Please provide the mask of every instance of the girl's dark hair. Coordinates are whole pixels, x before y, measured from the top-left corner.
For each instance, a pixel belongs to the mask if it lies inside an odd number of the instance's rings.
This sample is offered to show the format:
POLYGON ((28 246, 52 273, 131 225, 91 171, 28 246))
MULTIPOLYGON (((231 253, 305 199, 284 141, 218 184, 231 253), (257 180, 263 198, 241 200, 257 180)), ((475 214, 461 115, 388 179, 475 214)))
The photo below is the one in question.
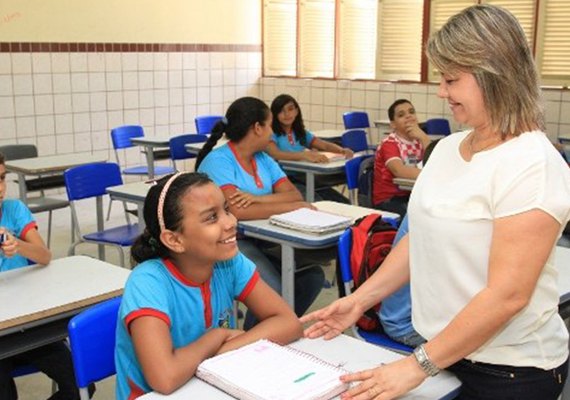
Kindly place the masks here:
MULTIPOLYGON (((152 258, 161 258, 170 256, 170 250, 161 242, 160 235, 161 232, 158 220, 158 208, 159 198, 163 188, 168 180, 173 174, 162 177, 156 181, 156 184, 150 188, 144 202, 144 219, 146 226, 145 230, 136 240, 131 249, 131 256, 133 264, 142 262, 152 258)), ((191 188, 205 185, 212 182, 207 175, 200 173, 185 173, 178 176, 171 184, 165 196, 163 214, 164 222, 166 229, 173 231, 177 231, 181 228, 181 224, 183 217, 183 209, 181 199, 184 194, 191 188)))
POLYGON ((274 99, 271 104, 271 111, 273 115, 273 120, 272 124, 273 132, 278 135, 286 135, 278 119, 278 115, 288 103, 293 103, 297 109, 298 113, 297 116, 293 122, 292 128, 296 139, 304 146, 306 146, 306 131, 301 110, 299 105, 295 98, 287 94, 281 94, 274 99))
POLYGON ((224 118, 216 123, 207 141, 202 148, 197 157, 195 167, 196 171, 203 160, 216 144, 225 132, 227 138, 233 142, 238 142, 243 139, 251 127, 256 123, 263 124, 267 119, 269 115, 269 108, 262 100, 252 97, 243 97, 234 101, 227 110, 224 118))

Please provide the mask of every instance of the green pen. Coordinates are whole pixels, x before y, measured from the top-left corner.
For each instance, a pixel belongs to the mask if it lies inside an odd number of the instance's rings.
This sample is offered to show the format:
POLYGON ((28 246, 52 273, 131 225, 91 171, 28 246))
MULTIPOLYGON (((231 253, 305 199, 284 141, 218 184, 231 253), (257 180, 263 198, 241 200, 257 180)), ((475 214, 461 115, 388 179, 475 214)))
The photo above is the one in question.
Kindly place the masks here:
POLYGON ((294 380, 294 383, 298 383, 310 377, 311 376, 317 374, 314 372, 310 372, 294 380))

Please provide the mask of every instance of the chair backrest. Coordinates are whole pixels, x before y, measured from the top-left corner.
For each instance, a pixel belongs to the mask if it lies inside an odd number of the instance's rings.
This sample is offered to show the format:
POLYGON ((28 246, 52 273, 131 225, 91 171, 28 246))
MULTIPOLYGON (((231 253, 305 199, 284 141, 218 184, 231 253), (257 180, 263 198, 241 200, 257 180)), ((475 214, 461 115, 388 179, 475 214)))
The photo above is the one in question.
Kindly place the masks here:
POLYGON ((450 125, 448 120, 444 118, 434 118, 426 120, 425 125, 425 130, 428 135, 449 135, 451 132, 450 125))
POLYGON ((115 335, 121 297, 117 297, 94 306, 73 317, 68 324, 68 332, 74 369, 77 383, 79 388, 86 388, 89 384, 116 374, 114 358, 116 340, 115 335))
POLYGON ((124 148, 128 148, 134 146, 132 142, 131 143, 131 138, 142 137, 144 136, 144 131, 142 126, 136 125, 126 125, 124 126, 120 126, 112 129, 111 132, 112 143, 115 150, 124 148))
POLYGON ((123 183, 119 166, 114 163, 93 163, 70 168, 64 172, 64 176, 68 199, 71 201, 105 195, 107 187, 120 185, 123 183))
POLYGON ((364 159, 360 164, 358 174, 358 189, 357 191, 358 205, 362 207, 374 207, 373 200, 374 172, 374 166, 375 160, 374 156, 369 156, 364 159))
POLYGON ((170 152, 170 158, 173 160, 180 160, 184 159, 193 158, 197 156, 190 153, 186 150, 185 145, 189 143, 194 143, 205 142, 209 138, 205 135, 199 134, 185 134, 170 138, 169 142, 170 152))
POLYGON ((214 126, 217 122, 224 117, 220 115, 205 115, 203 116, 199 116, 195 118, 195 122, 196 130, 198 134, 207 134, 211 133, 214 126))
POLYGON ((345 129, 358 129, 369 128, 370 126, 368 115, 365 111, 353 111, 351 112, 347 112, 343 113, 343 121, 345 129))
POLYGON ((343 133, 341 139, 341 143, 343 147, 349 148, 355 152, 365 151, 368 150, 367 133, 363 130, 358 129, 354 130, 350 130, 343 133))
POLYGON ((6 160, 16 160, 28 158, 34 158, 38 156, 38 154, 36 146, 32 144, 16 144, 14 145, 6 145, 0 146, 0 151, 4 156, 6 160))

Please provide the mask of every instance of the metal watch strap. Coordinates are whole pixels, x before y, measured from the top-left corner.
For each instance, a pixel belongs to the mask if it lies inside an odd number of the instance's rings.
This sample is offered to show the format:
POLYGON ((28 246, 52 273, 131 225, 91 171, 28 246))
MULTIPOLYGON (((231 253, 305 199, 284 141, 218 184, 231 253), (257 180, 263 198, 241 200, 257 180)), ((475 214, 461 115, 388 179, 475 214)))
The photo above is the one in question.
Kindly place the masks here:
POLYGON ((429 376, 435 376, 441 371, 430 359, 426 352, 423 344, 417 347, 416 347, 413 353, 421 369, 429 376))

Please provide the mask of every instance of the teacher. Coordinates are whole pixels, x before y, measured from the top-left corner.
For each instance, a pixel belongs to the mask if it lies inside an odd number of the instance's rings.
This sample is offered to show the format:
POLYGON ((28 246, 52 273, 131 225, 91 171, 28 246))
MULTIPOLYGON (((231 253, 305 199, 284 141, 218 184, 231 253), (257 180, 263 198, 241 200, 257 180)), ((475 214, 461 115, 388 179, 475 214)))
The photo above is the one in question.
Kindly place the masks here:
POLYGON ((438 96, 447 100, 456 122, 472 128, 442 139, 415 184, 409 204, 409 234, 401 240, 375 274, 354 293, 302 318, 303 322, 318 321, 304 331, 306 336, 332 338, 354 323, 363 312, 411 279, 412 319, 415 329, 429 341, 415 349, 412 355, 390 364, 347 375, 342 380, 361 382, 343 395, 342 399, 392 399, 409 391, 444 368, 454 372, 462 383, 460 399, 556 399, 562 391, 568 369, 568 332, 558 312, 557 271, 554 264, 556 243, 570 217, 570 170, 545 135, 541 95, 535 65, 523 31, 515 17, 504 9, 490 5, 477 5, 465 9, 453 17, 428 40, 427 57, 442 74, 438 96))

